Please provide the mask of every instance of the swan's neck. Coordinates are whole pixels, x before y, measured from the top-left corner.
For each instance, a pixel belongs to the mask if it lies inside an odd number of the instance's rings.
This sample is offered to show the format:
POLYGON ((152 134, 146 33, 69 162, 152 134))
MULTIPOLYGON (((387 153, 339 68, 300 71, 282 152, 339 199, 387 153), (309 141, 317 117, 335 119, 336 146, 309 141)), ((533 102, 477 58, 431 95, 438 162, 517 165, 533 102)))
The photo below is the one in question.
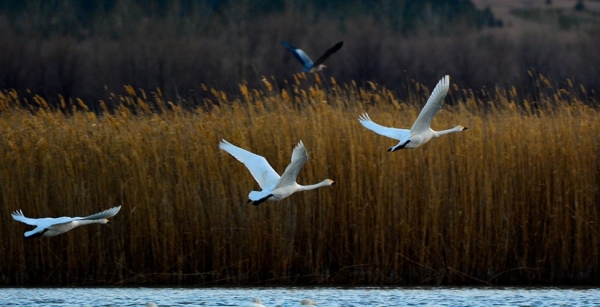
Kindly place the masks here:
POLYGON ((316 184, 310 185, 299 185, 299 190, 301 191, 305 191, 315 189, 321 187, 330 185, 330 183, 326 180, 316 184))
POLYGON ((435 133, 434 132, 435 137, 438 137, 449 133, 456 132, 460 132, 463 130, 459 127, 455 127, 453 128, 440 131, 434 131, 435 133))
POLYGON ((106 222, 102 219, 97 219, 99 220, 77 220, 72 222, 75 226, 79 226, 91 224, 95 224, 95 223, 99 224, 103 224, 106 222))

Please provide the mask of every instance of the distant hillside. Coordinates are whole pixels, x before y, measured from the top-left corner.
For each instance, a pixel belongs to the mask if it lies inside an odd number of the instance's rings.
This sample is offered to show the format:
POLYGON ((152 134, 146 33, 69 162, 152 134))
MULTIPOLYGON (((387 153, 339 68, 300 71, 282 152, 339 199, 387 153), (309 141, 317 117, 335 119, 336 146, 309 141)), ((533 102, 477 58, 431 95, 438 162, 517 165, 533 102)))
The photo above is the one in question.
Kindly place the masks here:
POLYGON ((285 12, 299 12, 311 19, 325 18, 329 19, 344 20, 357 17, 370 17, 385 23, 395 31, 407 34, 422 31, 437 31, 455 26, 471 28, 480 28, 488 26, 501 26, 502 22, 495 18, 491 10, 485 8, 479 9, 469 0, 357 0, 353 1, 337 0, 324 1, 314 0, 293 1, 281 0, 258 0, 254 1, 232 0, 228 1, 206 0, 189 0, 169 1, 165 0, 99 1, 77 0, 56 0, 34 1, 9 0, 0 2, 0 14, 8 16, 8 22, 19 30, 38 31, 43 35, 49 35, 54 33, 67 34, 105 34, 106 26, 104 21, 119 19, 120 23, 138 23, 144 19, 168 18, 174 21, 179 20, 181 26, 190 21, 201 19, 200 24, 207 26, 214 21, 226 22, 234 18, 238 20, 252 20, 270 14, 285 12), (30 19, 30 23, 23 23, 22 19, 30 19))
POLYGON ((412 82, 430 83, 446 74, 451 75, 453 83, 465 88, 476 88, 515 85, 524 93, 537 94, 530 77, 541 75, 564 85, 567 78, 574 80, 595 97, 599 96, 600 34, 598 9, 600 1, 585 1, 583 10, 574 10, 575 1, 553 1, 479 0, 474 1, 444 0, 437 1, 379 0, 333 1, 249 0, 213 1, 209 0, 89 1, 77 0, 13 1, 0 1, 0 89, 11 89, 44 97, 77 97, 88 101, 111 100, 111 93, 123 93, 125 85, 149 91, 159 90, 167 97, 186 95, 198 100, 204 84, 234 92, 242 81, 252 88, 262 88, 264 77, 271 78, 282 88, 301 69, 300 64, 279 42, 285 39, 315 58, 337 42, 344 41, 344 47, 327 61, 328 69, 320 73, 324 80, 334 78, 338 84, 375 82, 401 95, 407 95, 406 86, 412 82))

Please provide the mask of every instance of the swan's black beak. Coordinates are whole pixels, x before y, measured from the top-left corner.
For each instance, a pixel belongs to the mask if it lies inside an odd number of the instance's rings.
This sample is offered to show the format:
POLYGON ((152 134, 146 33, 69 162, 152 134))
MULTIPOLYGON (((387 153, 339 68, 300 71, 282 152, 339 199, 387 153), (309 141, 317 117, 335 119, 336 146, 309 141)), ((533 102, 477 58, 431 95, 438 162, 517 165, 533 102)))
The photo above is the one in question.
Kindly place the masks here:
POLYGON ((467 127, 463 127, 462 131, 463 129, 463 131, 469 129, 467 127))
POLYGON ((106 219, 106 224, 112 224, 112 222, 108 219, 106 219))
POLYGON ((331 184, 334 185, 338 182, 331 180, 331 184))

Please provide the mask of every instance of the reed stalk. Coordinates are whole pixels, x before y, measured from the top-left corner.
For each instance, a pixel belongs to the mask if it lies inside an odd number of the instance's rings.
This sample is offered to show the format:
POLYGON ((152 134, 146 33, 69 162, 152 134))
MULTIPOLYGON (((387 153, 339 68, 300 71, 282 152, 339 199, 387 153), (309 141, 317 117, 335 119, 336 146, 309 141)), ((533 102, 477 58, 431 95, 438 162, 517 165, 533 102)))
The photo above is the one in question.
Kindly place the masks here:
POLYGON ((82 101, 63 101, 61 106, 53 106, 42 98, 28 99, 13 91, 2 91, 0 101, 0 209, 0 251, 0 285, 285 285, 546 284, 593 284, 599 282, 600 240, 598 136, 600 125, 598 109, 590 106, 577 88, 554 89, 540 78, 539 101, 522 101, 507 89, 498 88, 482 97, 467 89, 451 88, 446 104, 433 121, 433 129, 444 129, 460 124, 469 128, 466 132, 447 135, 416 149, 386 152, 396 141, 375 134, 359 125, 357 117, 364 112, 381 125, 409 128, 428 97, 429 88, 416 84, 407 99, 399 99, 390 91, 370 82, 363 87, 300 77, 285 89, 278 89, 266 78, 263 89, 251 89, 242 83, 237 97, 207 87, 203 108, 184 108, 156 93, 147 94, 129 87, 125 96, 113 96, 112 110, 92 113, 82 101), (298 182, 305 185, 329 178, 338 181, 336 186, 298 193, 278 203, 268 202, 256 207, 246 204, 248 191, 259 188, 243 165, 217 147, 222 138, 265 157, 279 173, 285 169, 295 145, 302 139, 311 157, 299 173, 298 182), (119 205, 123 207, 111 226, 89 225, 53 238, 26 240, 22 234, 30 227, 12 220, 9 213, 19 208, 29 217, 83 216, 119 205))

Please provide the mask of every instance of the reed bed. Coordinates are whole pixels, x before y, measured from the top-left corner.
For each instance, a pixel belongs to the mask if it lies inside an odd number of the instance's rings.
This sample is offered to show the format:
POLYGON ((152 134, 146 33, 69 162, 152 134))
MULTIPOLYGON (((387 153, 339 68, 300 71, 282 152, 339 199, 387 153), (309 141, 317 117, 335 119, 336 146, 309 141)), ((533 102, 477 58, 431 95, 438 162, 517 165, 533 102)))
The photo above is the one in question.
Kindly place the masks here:
POLYGON ((216 89, 206 89, 205 106, 187 109, 162 97, 160 92, 148 94, 127 86, 127 94, 102 103, 105 112, 90 112, 82 101, 61 101, 54 107, 40 97, 26 98, 10 90, 0 94, 0 185, 1 285, 271 285, 564 284, 589 284, 599 282, 600 241, 599 214, 599 110, 591 106, 576 85, 559 90, 540 77, 538 101, 521 101, 514 90, 498 88, 482 97, 467 89, 452 87, 443 110, 434 118, 433 129, 444 129, 461 123, 469 130, 445 136, 414 150, 385 151, 397 142, 365 130, 356 120, 363 111, 383 126, 410 127, 428 96, 427 86, 410 84, 411 94, 403 100, 374 83, 339 85, 300 75, 284 89, 275 89, 267 78, 262 89, 252 89, 241 83, 238 97, 230 97, 216 89), (259 188, 244 166, 217 146, 221 138, 266 157, 278 172, 283 172, 298 141, 303 140, 311 156, 299 174, 298 183, 309 184, 331 177, 338 185, 295 194, 279 203, 268 202, 256 207, 246 204, 248 191, 259 188), (21 208, 28 217, 83 216, 118 205, 123 208, 110 225, 89 225, 53 238, 24 240, 23 233, 30 227, 12 220, 9 213, 21 208))

